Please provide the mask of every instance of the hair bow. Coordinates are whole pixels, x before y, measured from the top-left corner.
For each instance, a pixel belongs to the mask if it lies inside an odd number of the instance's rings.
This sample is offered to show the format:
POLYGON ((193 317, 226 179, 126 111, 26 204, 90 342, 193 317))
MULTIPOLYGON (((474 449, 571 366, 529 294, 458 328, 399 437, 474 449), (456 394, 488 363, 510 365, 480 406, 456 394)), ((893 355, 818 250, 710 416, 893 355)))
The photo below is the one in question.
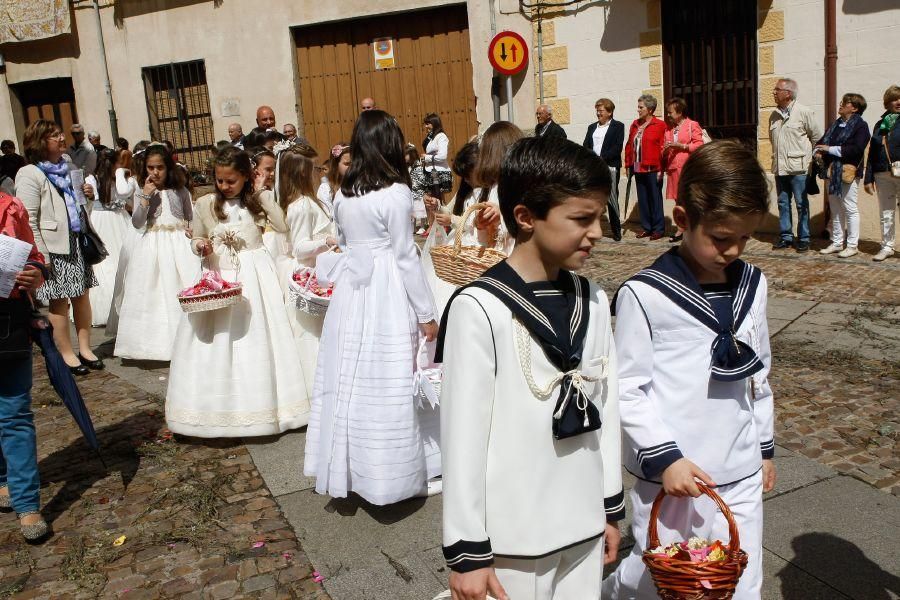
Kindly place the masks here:
POLYGON ((341 154, 348 146, 343 146, 339 144, 337 144, 332 147, 331 151, 331 155, 335 158, 339 157, 341 154))

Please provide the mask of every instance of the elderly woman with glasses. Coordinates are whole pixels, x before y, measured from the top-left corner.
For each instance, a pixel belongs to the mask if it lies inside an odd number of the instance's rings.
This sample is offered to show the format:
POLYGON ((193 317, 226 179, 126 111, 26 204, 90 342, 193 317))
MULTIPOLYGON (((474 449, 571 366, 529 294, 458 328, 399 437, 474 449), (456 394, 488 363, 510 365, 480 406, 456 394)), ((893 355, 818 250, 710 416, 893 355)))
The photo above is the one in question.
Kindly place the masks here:
MULTIPOLYGON (((86 213, 79 205, 70 176, 72 165, 65 160, 65 137, 57 123, 45 120, 37 120, 27 127, 24 136, 24 152, 29 164, 20 169, 16 177, 17 195, 28 210, 30 224, 38 251, 49 260, 50 277, 37 291, 37 298, 49 304, 49 317, 54 329, 54 341, 70 370, 77 375, 87 375, 90 369, 104 369, 104 364, 90 348, 91 308, 88 294, 90 288, 99 285, 91 266, 85 262, 78 240, 79 233, 87 230, 86 213), (70 303, 77 333, 78 349, 77 355, 71 340, 68 318, 70 303)), ((93 197, 94 189, 86 183, 82 190, 86 196, 93 197)))
POLYGON ((629 175, 634 177, 638 200, 642 231, 637 234, 638 238, 648 237, 652 240, 658 240, 663 236, 665 225, 661 189, 663 172, 661 168, 663 147, 667 128, 665 123, 654 115, 658 103, 655 97, 645 93, 638 98, 637 107, 638 118, 632 122, 625 151, 626 166, 629 170, 629 175))

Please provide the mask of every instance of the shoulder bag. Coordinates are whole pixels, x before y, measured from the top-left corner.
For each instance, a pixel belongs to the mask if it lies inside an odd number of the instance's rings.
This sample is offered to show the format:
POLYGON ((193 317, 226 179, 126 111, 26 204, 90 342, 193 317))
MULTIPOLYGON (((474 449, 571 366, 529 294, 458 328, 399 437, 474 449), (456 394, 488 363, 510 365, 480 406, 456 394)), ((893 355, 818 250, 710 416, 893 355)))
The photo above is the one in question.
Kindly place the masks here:
POLYGON ((102 240, 93 228, 84 207, 80 207, 82 230, 77 237, 79 246, 85 263, 89 265, 95 265, 101 262, 108 256, 108 252, 102 240))

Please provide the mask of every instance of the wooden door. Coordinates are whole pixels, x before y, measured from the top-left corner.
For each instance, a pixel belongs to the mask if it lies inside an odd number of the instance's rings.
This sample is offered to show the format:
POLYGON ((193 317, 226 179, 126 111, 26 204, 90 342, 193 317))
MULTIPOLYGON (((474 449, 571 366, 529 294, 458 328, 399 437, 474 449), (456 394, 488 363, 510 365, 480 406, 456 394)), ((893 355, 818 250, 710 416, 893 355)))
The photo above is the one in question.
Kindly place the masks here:
POLYGON ((361 99, 373 96, 379 109, 389 112, 397 118, 408 142, 414 143, 420 151, 424 134, 422 120, 430 112, 438 114, 451 141, 451 154, 477 132, 466 5, 454 5, 434 9, 299 28, 295 29, 299 78, 299 102, 304 135, 324 159, 332 146, 340 141, 349 142, 361 99), (392 38, 394 45, 395 68, 380 70, 375 68, 373 41, 379 38, 392 38))
MULTIPOLYGON (((662 5, 662 31, 666 98, 683 97, 688 105, 688 115, 697 120, 708 129, 713 138, 736 138, 755 149, 758 115, 757 102, 757 3, 744 0, 666 0, 662 5)), ((657 115, 664 116, 664 106, 657 110, 657 115)))
POLYGON ((24 126, 26 127, 36 120, 43 119, 55 121, 66 135, 67 145, 73 144, 73 140, 70 133, 71 126, 78 121, 73 87, 71 78, 56 78, 15 84, 11 86, 22 107, 25 120, 24 126))

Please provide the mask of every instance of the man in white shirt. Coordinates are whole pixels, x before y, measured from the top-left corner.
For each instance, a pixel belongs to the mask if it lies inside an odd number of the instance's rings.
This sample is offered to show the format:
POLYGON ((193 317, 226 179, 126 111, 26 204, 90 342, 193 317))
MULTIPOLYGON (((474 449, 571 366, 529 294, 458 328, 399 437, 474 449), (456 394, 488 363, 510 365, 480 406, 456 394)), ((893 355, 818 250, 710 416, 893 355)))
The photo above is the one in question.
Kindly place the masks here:
POLYGON ((777 107, 772 111, 769 121, 769 134, 772 147, 772 172, 775 177, 780 221, 780 240, 773 247, 778 250, 794 246, 798 252, 808 251, 810 241, 809 204, 806 188, 806 172, 812 156, 812 146, 822 135, 821 127, 816 123, 812 110, 796 102, 798 87, 794 79, 784 78, 778 80, 772 93, 777 107), (797 204, 798 220, 796 244, 793 232, 791 195, 797 204))

